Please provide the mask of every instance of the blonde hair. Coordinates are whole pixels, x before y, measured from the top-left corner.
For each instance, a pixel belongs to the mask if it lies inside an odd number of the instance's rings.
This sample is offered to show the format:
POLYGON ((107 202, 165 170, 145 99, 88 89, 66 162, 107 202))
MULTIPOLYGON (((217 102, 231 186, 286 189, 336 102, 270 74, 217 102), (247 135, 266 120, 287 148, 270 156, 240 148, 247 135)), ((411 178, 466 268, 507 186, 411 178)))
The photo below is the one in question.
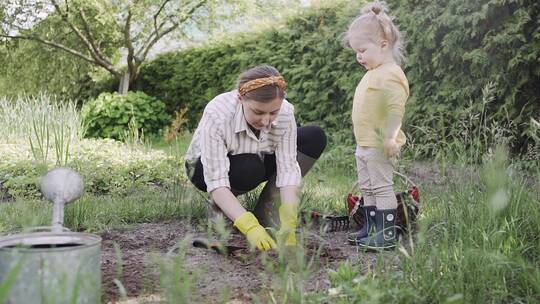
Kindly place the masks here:
POLYGON ((352 37, 359 35, 364 35, 372 42, 377 43, 381 40, 387 40, 392 49, 392 55, 397 64, 401 64, 404 59, 404 49, 402 36, 398 28, 393 22, 394 17, 388 15, 388 7, 386 3, 381 1, 374 1, 362 7, 360 15, 355 18, 351 23, 345 35, 345 39, 348 44, 352 37))

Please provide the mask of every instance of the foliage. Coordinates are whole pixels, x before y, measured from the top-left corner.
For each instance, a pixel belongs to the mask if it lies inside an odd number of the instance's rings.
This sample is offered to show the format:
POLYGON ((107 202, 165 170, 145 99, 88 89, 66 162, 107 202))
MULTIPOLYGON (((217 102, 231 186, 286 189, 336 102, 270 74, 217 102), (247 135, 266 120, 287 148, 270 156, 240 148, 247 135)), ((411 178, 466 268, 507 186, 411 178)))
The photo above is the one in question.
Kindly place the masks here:
POLYGON ((189 110, 187 114, 191 129, 195 126, 206 103, 218 94, 234 88, 235 80, 242 71, 257 64, 268 63, 278 68, 284 75, 288 82, 288 97, 297 107, 297 114, 300 122, 320 122, 332 129, 343 128, 343 113, 348 111, 348 104, 342 100, 352 99, 354 88, 362 73, 353 61, 354 54, 344 49, 340 41, 336 39, 346 26, 348 19, 338 17, 344 11, 330 10, 317 10, 308 15, 293 19, 283 28, 274 28, 256 35, 249 34, 211 44, 207 48, 192 49, 181 52, 163 55, 143 67, 143 90, 165 101, 170 113, 187 106, 189 110), (336 81, 348 71, 353 79, 336 81))
POLYGON ((2 60, 6 64, 5 69, 13 71, 10 79, 3 79, 3 83, 12 95, 23 93, 34 94, 38 91, 48 90, 50 92, 70 94, 70 97, 79 97, 92 81, 93 74, 99 66, 115 63, 119 57, 119 48, 123 39, 120 29, 109 16, 111 11, 104 7, 102 1, 74 1, 67 4, 63 4, 55 0, 41 0, 28 3, 6 0, 5 18, 0 21, 2 28, 0 35, 10 49, 10 57, 2 60), (58 77, 57 71, 61 71, 62 77, 58 77), (15 87, 8 87, 11 82, 15 87))
MULTIPOLYGON (((540 117, 538 104, 540 73, 537 63, 539 48, 539 4, 535 2, 519 1, 504 2, 483 0, 483 6, 474 1, 431 2, 426 6, 412 0, 389 1, 397 17, 396 21, 406 35, 409 59, 404 67, 411 87, 411 95, 407 105, 404 129, 418 157, 433 157, 443 150, 452 152, 452 145, 458 143, 466 149, 487 151, 502 139, 510 143, 514 151, 522 153, 528 149, 537 152, 540 147, 531 134, 539 134, 530 119, 540 117), (473 126, 463 127, 472 117, 473 126)), ((331 142, 353 145, 350 114, 354 90, 365 71, 356 63, 354 53, 343 45, 341 38, 349 23, 359 9, 359 4, 339 3, 329 9, 315 9, 290 20, 285 27, 277 28, 255 35, 239 35, 201 48, 163 55, 143 66, 142 90, 163 100, 169 113, 188 106, 189 127, 194 128, 207 102, 220 93, 234 88, 236 77, 244 70, 252 66, 265 63, 275 66, 283 73, 288 83, 288 99, 295 105, 297 118, 301 124, 318 123, 331 133, 331 142)), ((479 161, 480 153, 476 153, 470 160, 479 161)))
MULTIPOLYGON (((236 21, 241 13, 249 13, 258 9, 258 13, 269 12, 277 6, 288 7, 297 5, 298 1, 232 1, 228 0, 212 1, 203 0, 183 1, 171 1, 167 0, 157 1, 132 1, 128 0, 112 1, 101 0, 81 1, 37 0, 33 1, 5 0, 0 9, 0 40, 25 40, 38 44, 42 47, 51 48, 77 58, 86 62, 84 69, 99 67, 104 69, 120 82, 120 92, 125 94, 131 81, 136 80, 139 74, 140 65, 148 58, 156 44, 165 37, 172 36, 187 42, 207 37, 209 33, 236 21), (121 48, 126 55, 118 66, 121 48)), ((64 82, 71 90, 76 87, 64 82)), ((39 84, 39 79, 38 83, 28 82, 29 86, 39 84)))
MULTIPOLYGON (((16 198, 26 197, 33 198, 40 197, 39 188, 39 178, 49 169, 55 166, 68 166, 80 172, 84 178, 87 191, 96 194, 125 194, 142 187, 151 186, 161 188, 167 188, 184 179, 182 170, 177 170, 183 166, 181 154, 146 149, 138 129, 127 129, 125 136, 126 144, 112 140, 82 139, 85 132, 82 122, 81 115, 72 102, 59 100, 54 97, 43 94, 35 97, 27 96, 14 99, 0 98, 0 121, 4 122, 0 128, 0 185, 16 198)), ((166 116, 162 113, 152 112, 157 109, 163 109, 164 105, 142 93, 131 93, 120 98, 130 97, 129 101, 122 103, 134 107, 143 117, 138 119, 127 118, 133 123, 148 122, 148 125, 155 125, 156 118, 161 117, 161 123, 166 122, 166 116), (147 120, 148 114, 153 119, 147 120), (143 106, 137 107, 140 102, 143 106)), ((105 109, 116 109, 106 102, 105 109)))
POLYGON ((75 99, 79 101, 86 100, 95 88, 103 90, 103 86, 99 86, 95 84, 93 79, 95 70, 90 64, 81 59, 48 48, 44 48, 34 43, 27 41, 11 41, 4 44, 5 50, 5 55, 0 50, 0 90, 3 96, 7 96, 15 98, 23 92, 30 95, 37 95, 43 92, 52 92, 67 99, 75 99))
POLYGON ((511 139, 513 150, 523 153, 532 148, 539 150, 539 145, 530 134, 534 129, 530 118, 538 119, 540 115, 539 98, 540 90, 537 84, 540 80, 540 68, 537 61, 540 56, 540 2, 525 0, 510 1, 488 0, 477 1, 455 0, 448 2, 428 2, 413 0, 395 0, 390 2, 395 9, 399 22, 408 42, 408 55, 407 72, 411 85, 412 96, 407 110, 410 124, 419 127, 410 130, 411 137, 424 137, 426 128, 433 130, 439 140, 452 141, 465 127, 453 123, 472 113, 493 131, 497 128, 511 129, 515 138, 511 139), (482 98, 484 87, 492 85, 493 92, 489 102, 482 98))
POLYGON ((183 131, 182 129, 184 124, 187 122, 185 115, 188 109, 186 108, 185 108, 178 111, 175 111, 175 118, 172 122, 168 129, 168 130, 165 135, 165 142, 170 143, 177 139, 179 134, 183 131))
POLYGON ((87 135, 91 137, 96 137, 122 139, 125 137, 126 131, 130 128, 130 124, 133 124, 137 130, 142 130, 147 134, 156 134, 168 121, 168 116, 165 112, 165 107, 164 103, 153 97, 149 96, 142 92, 130 92, 124 96, 117 93, 108 93, 106 92, 101 94, 95 99, 88 102, 82 108, 81 114, 87 129, 87 135))
MULTIPOLYGON (((80 141, 78 145, 71 147, 69 161, 67 165, 81 174, 84 180, 86 192, 96 194, 112 194, 125 195, 142 188, 149 187, 168 188, 185 179, 184 175, 182 158, 168 155, 162 151, 135 149, 124 144, 110 139, 85 139, 80 141)), ((55 165, 52 161, 38 166, 32 161, 30 147, 22 144, 0 144, 0 152, 3 156, 0 162, 0 181, 14 198, 37 198, 41 196, 39 190, 39 180, 42 175, 55 165)))
MULTIPOLYGON (((523 177, 509 165, 504 153, 499 149, 480 167, 463 166, 451 172, 437 173, 444 183, 429 183, 429 176, 421 176, 422 205, 418 234, 407 240, 408 246, 377 254, 358 252, 358 258, 341 265, 329 273, 331 287, 325 291, 323 286, 305 286, 306 276, 320 276, 321 272, 316 261, 307 260, 300 248, 284 259, 280 252, 275 259, 260 257, 262 265, 271 282, 266 289, 258 291, 252 297, 268 295, 268 301, 294 303, 500 303, 537 303, 540 299, 540 236, 538 232, 540 213, 538 206, 538 175, 523 177)), ((193 187, 176 184, 171 188, 129 193, 128 197, 84 195, 77 203, 66 206, 66 228, 99 232, 125 224, 185 218, 204 219, 204 198, 195 193, 193 187)), ((305 187, 310 191, 309 204, 327 206, 332 199, 344 207, 344 196, 354 176, 347 181, 341 169, 349 164, 338 164, 327 162, 306 176, 305 187)), ((0 231, 11 231, 17 228, 50 224, 51 206, 41 201, 24 201, 0 204, 0 231)), ((197 289, 183 279, 172 285, 172 280, 187 277, 186 269, 169 264, 160 291, 169 296, 198 297, 197 289)), ((193 275, 214 275, 199 269, 193 275)), ((93 141, 92 146, 102 145, 102 141, 93 141)), ((181 243, 180 250, 184 250, 189 243, 181 243)), ((428 168, 437 172, 435 163, 428 168)), ((120 155, 117 164, 126 156, 120 155)), ((190 235, 184 241, 190 241, 190 235)))
MULTIPOLYGON (((194 192, 194 188, 187 188, 180 184, 166 190, 153 188, 138 189, 124 196, 112 195, 96 195, 87 192, 75 203, 65 206, 65 219, 64 226, 77 231, 99 232, 132 223, 146 223, 154 221, 178 220, 182 218, 201 217, 204 213, 204 200, 194 192)), ((40 200, 19 199, 16 203, 0 203, 0 231, 4 233, 28 227, 47 226, 51 224, 52 205, 40 200)))
POLYGON ((0 97, 0 118, 3 122, 0 126, 0 143, 11 144, 15 147, 20 144, 30 146, 33 158, 36 162, 41 164, 52 161, 59 165, 65 165, 68 160, 70 146, 77 143, 83 136, 84 132, 79 113, 73 101, 63 101, 54 96, 40 94, 36 96, 20 96, 16 98, 0 97))

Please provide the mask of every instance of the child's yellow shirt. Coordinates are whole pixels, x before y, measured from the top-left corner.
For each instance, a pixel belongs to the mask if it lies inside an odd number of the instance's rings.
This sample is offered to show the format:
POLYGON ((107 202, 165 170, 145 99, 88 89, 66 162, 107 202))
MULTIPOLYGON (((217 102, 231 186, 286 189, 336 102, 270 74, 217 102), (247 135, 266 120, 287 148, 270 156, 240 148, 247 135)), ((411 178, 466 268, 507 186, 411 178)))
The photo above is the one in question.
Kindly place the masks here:
MULTIPOLYGON (((407 79, 401 67, 394 63, 387 63, 368 71, 361 80, 356 89, 353 102, 352 113, 352 121, 357 145, 371 147, 381 147, 385 136, 387 121, 390 114, 399 116, 402 120, 405 108, 405 103, 409 95, 409 87, 407 79)), ((401 147, 406 141, 405 135, 400 129, 395 142, 401 147)))

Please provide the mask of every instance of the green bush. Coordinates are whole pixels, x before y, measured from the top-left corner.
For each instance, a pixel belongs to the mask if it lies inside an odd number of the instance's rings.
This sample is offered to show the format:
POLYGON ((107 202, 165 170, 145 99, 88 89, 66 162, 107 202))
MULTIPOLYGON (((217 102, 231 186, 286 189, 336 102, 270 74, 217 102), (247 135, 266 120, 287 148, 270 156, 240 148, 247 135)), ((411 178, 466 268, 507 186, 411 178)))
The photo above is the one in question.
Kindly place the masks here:
POLYGON ((288 83, 288 99, 293 102, 296 108, 297 120, 301 123, 317 123, 332 131, 350 126, 349 112, 355 87, 363 74, 362 70, 355 61, 354 53, 344 48, 339 38, 352 16, 343 9, 314 10, 306 15, 290 20, 285 28, 278 28, 256 34, 239 35, 235 38, 228 38, 224 41, 211 44, 204 48, 190 49, 181 52, 165 54, 143 66, 141 86, 144 91, 163 100, 167 105, 167 110, 170 114, 181 108, 187 107, 188 127, 194 128, 202 113, 203 108, 212 98, 221 93, 234 88, 236 79, 242 71, 255 65, 268 64, 275 66, 284 76, 288 83))
POLYGON ((169 116, 165 112, 165 104, 156 98, 149 96, 142 92, 129 92, 125 95, 121 95, 117 93, 108 93, 106 92, 101 94, 95 99, 85 104, 82 110, 82 116, 87 128, 87 136, 94 137, 124 139, 129 128, 134 127, 138 130, 143 130, 145 134, 155 134, 168 123, 169 116))
POLYGON ((463 0, 441 1, 393 0, 391 4, 407 39, 408 60, 406 72, 411 84, 412 96, 407 110, 411 123, 420 128, 410 129, 410 136, 424 138, 428 141, 451 142, 459 139, 470 123, 477 125, 472 134, 482 133, 481 124, 487 127, 484 133, 491 133, 488 139, 495 141, 502 131, 508 133, 514 152, 526 153, 535 146, 537 151, 539 142, 534 142, 532 134, 539 131, 530 120, 540 118, 539 95, 540 68, 537 61, 540 56, 540 2, 525 0, 510 1, 490 0, 463 0), (485 100, 485 88, 491 86, 493 90, 491 99, 485 100), (432 130, 436 137, 426 136, 425 130, 432 130))
MULTIPOLYGON (((539 133, 530 119, 540 117, 538 104, 540 73, 537 62, 540 52, 539 18, 540 4, 536 1, 465 0, 424 2, 415 0, 389 0, 389 4, 399 26, 406 36, 408 59, 404 67, 411 86, 411 96, 407 106, 404 128, 419 157, 431 157, 442 150, 455 151, 455 144, 467 151, 481 146, 482 150, 472 156, 480 155, 501 140, 508 142, 515 152, 538 151, 538 145, 531 134, 539 133)), ((288 98, 295 106, 299 123, 317 123, 326 129, 333 142, 353 144, 351 128, 351 106, 355 88, 365 71, 355 61, 354 53, 342 45, 341 38, 349 23, 359 10, 361 3, 343 5, 339 0, 338 5, 330 9, 314 9, 289 21, 286 26, 257 34, 241 35, 201 48, 166 54, 143 66, 141 86, 142 90, 165 101, 169 113, 184 107, 188 108, 189 127, 194 128, 206 103, 219 93, 233 88, 237 76, 248 67, 265 63, 275 66, 283 73, 288 83, 288 98)))

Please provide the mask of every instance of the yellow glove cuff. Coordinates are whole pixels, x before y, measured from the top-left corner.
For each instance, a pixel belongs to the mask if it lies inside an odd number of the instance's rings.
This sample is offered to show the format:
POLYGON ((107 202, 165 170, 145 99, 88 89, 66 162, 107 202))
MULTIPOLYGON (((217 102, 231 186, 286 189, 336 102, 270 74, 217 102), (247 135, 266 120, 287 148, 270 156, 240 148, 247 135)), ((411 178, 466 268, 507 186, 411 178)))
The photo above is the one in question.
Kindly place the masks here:
POLYGON ((281 227, 279 233, 284 239, 286 246, 296 246, 296 241, 295 230, 298 224, 298 217, 297 219, 298 211, 298 204, 294 203, 282 203, 279 209, 279 215, 281 223, 281 227))
POLYGON ((234 225, 239 231, 245 235, 252 229, 260 225, 256 217, 250 212, 245 212, 234 221, 234 225))
POLYGON ((282 203, 279 209, 279 215, 281 223, 281 228, 290 229, 294 229, 297 227, 298 223, 297 214, 298 216, 298 204, 294 203, 282 203))

